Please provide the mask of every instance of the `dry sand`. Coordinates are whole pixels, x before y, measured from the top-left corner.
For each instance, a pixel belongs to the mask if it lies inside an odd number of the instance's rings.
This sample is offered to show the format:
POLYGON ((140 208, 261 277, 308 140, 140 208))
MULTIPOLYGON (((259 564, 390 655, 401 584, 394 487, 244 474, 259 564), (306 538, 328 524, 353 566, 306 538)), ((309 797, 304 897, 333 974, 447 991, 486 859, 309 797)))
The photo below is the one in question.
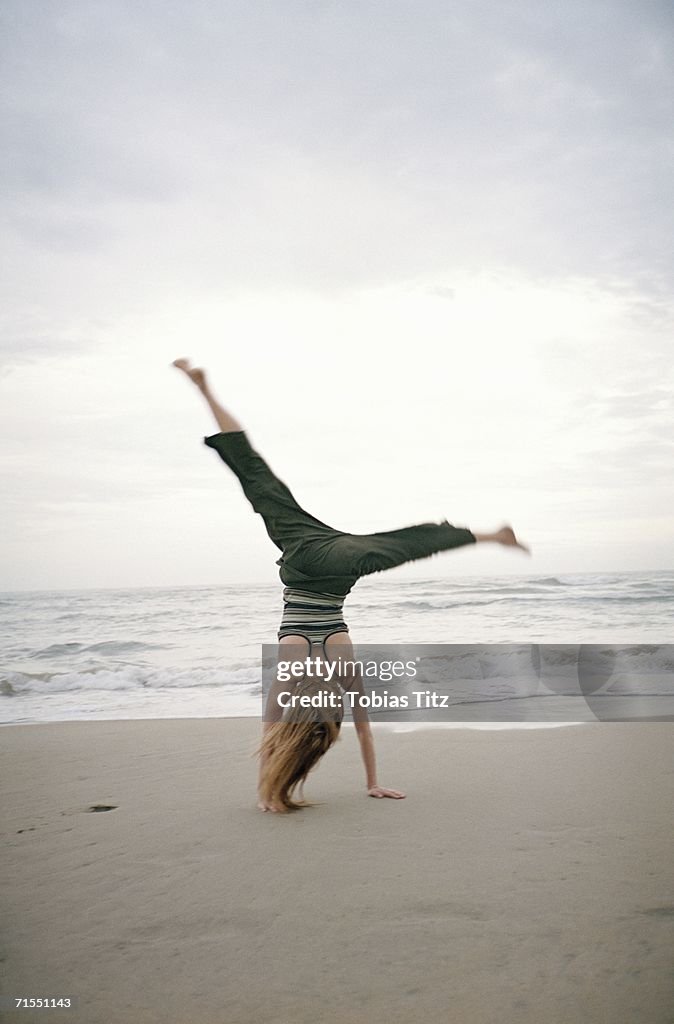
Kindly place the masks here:
POLYGON ((381 784, 407 789, 405 802, 365 797, 356 739, 349 729, 307 785, 307 796, 325 803, 291 816, 262 814, 254 808, 254 749, 258 721, 210 719, 71 723, 9 727, 0 731, 3 823, 2 991, 5 996, 77 996, 78 1009, 8 1012, 7 1021, 69 1021, 90 1024, 310 1024, 491 1024, 586 1024, 671 1024, 674 1019, 674 858, 672 854, 674 763, 671 724, 600 724, 539 731, 377 733, 381 784), (115 805, 114 811, 89 812, 97 804, 115 805))

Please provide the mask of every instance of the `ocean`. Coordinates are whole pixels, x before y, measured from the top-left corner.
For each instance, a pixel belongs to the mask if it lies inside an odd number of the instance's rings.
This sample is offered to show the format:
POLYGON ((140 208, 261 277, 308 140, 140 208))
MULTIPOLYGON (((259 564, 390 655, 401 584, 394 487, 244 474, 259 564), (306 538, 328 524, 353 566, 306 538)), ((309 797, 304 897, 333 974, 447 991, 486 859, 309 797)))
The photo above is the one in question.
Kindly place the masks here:
MULTIPOLYGON (((73 720, 257 716, 261 713, 261 645, 274 643, 281 612, 281 585, 233 585, 0 593, 0 723, 9 724, 73 720)), ((446 579, 371 578, 360 581, 347 600, 345 611, 354 645, 456 644, 513 645, 527 651, 537 644, 614 645, 621 655, 623 693, 626 665, 634 679, 648 671, 658 680, 659 693, 669 692, 674 668, 671 649, 674 602, 674 570, 655 572, 591 573, 550 576, 466 577, 446 579)), ((485 721, 492 716, 491 707, 480 716, 485 721)), ((496 679, 494 693, 504 682, 496 679)))

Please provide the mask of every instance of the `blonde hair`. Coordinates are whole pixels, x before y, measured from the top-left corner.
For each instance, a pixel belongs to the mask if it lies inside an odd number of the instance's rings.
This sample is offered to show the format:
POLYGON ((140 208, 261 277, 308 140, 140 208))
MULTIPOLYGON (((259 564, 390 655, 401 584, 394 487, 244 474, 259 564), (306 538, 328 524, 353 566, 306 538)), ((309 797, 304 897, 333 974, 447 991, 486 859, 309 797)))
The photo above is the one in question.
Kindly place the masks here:
POLYGON ((258 752, 262 760, 259 794, 264 803, 271 803, 284 812, 296 810, 310 805, 309 801, 292 799, 297 786, 301 788, 309 773, 338 738, 341 724, 333 720, 322 721, 276 722, 270 726, 264 736, 258 752))

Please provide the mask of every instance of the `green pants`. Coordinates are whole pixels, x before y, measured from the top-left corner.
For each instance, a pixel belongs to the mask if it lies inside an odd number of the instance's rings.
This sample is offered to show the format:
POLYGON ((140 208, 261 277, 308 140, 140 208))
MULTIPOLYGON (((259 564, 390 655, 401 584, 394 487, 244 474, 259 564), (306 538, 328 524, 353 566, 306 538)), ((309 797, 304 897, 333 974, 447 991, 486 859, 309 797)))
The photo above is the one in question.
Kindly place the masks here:
POLYGON ((262 457, 252 447, 244 431, 216 433, 204 439, 206 445, 214 449, 236 475, 253 509, 262 517, 269 537, 283 553, 278 562, 281 579, 286 586, 333 595, 346 595, 360 577, 381 571, 449 549, 475 542, 475 535, 468 529, 455 527, 447 522, 419 524, 396 530, 363 535, 346 533, 335 529, 317 519, 299 506, 287 486, 276 477, 262 457))

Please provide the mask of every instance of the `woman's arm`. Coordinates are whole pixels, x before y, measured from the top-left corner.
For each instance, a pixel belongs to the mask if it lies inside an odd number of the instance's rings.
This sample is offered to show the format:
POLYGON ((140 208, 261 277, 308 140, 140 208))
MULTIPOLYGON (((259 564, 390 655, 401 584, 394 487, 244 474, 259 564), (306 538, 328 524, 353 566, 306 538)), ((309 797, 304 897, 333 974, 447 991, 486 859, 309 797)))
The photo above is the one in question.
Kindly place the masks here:
MULTIPOLYGON (((361 753, 366 775, 366 786, 368 795, 377 798, 386 797, 396 799, 403 799, 406 795, 401 791, 383 788, 378 784, 374 740, 368 714, 365 708, 361 708, 356 697, 353 707, 353 716, 355 729, 359 740, 361 753)), ((359 680, 349 687, 350 691, 358 696, 363 693, 362 682, 359 680)))
POLYGON ((265 811, 278 811, 277 807, 263 799, 261 792, 261 786, 268 758, 268 752, 264 743, 265 738, 270 729, 282 719, 282 709, 278 701, 279 694, 286 684, 282 684, 277 676, 272 683, 265 704, 262 728, 262 740, 259 752, 258 795, 258 809, 265 811))

